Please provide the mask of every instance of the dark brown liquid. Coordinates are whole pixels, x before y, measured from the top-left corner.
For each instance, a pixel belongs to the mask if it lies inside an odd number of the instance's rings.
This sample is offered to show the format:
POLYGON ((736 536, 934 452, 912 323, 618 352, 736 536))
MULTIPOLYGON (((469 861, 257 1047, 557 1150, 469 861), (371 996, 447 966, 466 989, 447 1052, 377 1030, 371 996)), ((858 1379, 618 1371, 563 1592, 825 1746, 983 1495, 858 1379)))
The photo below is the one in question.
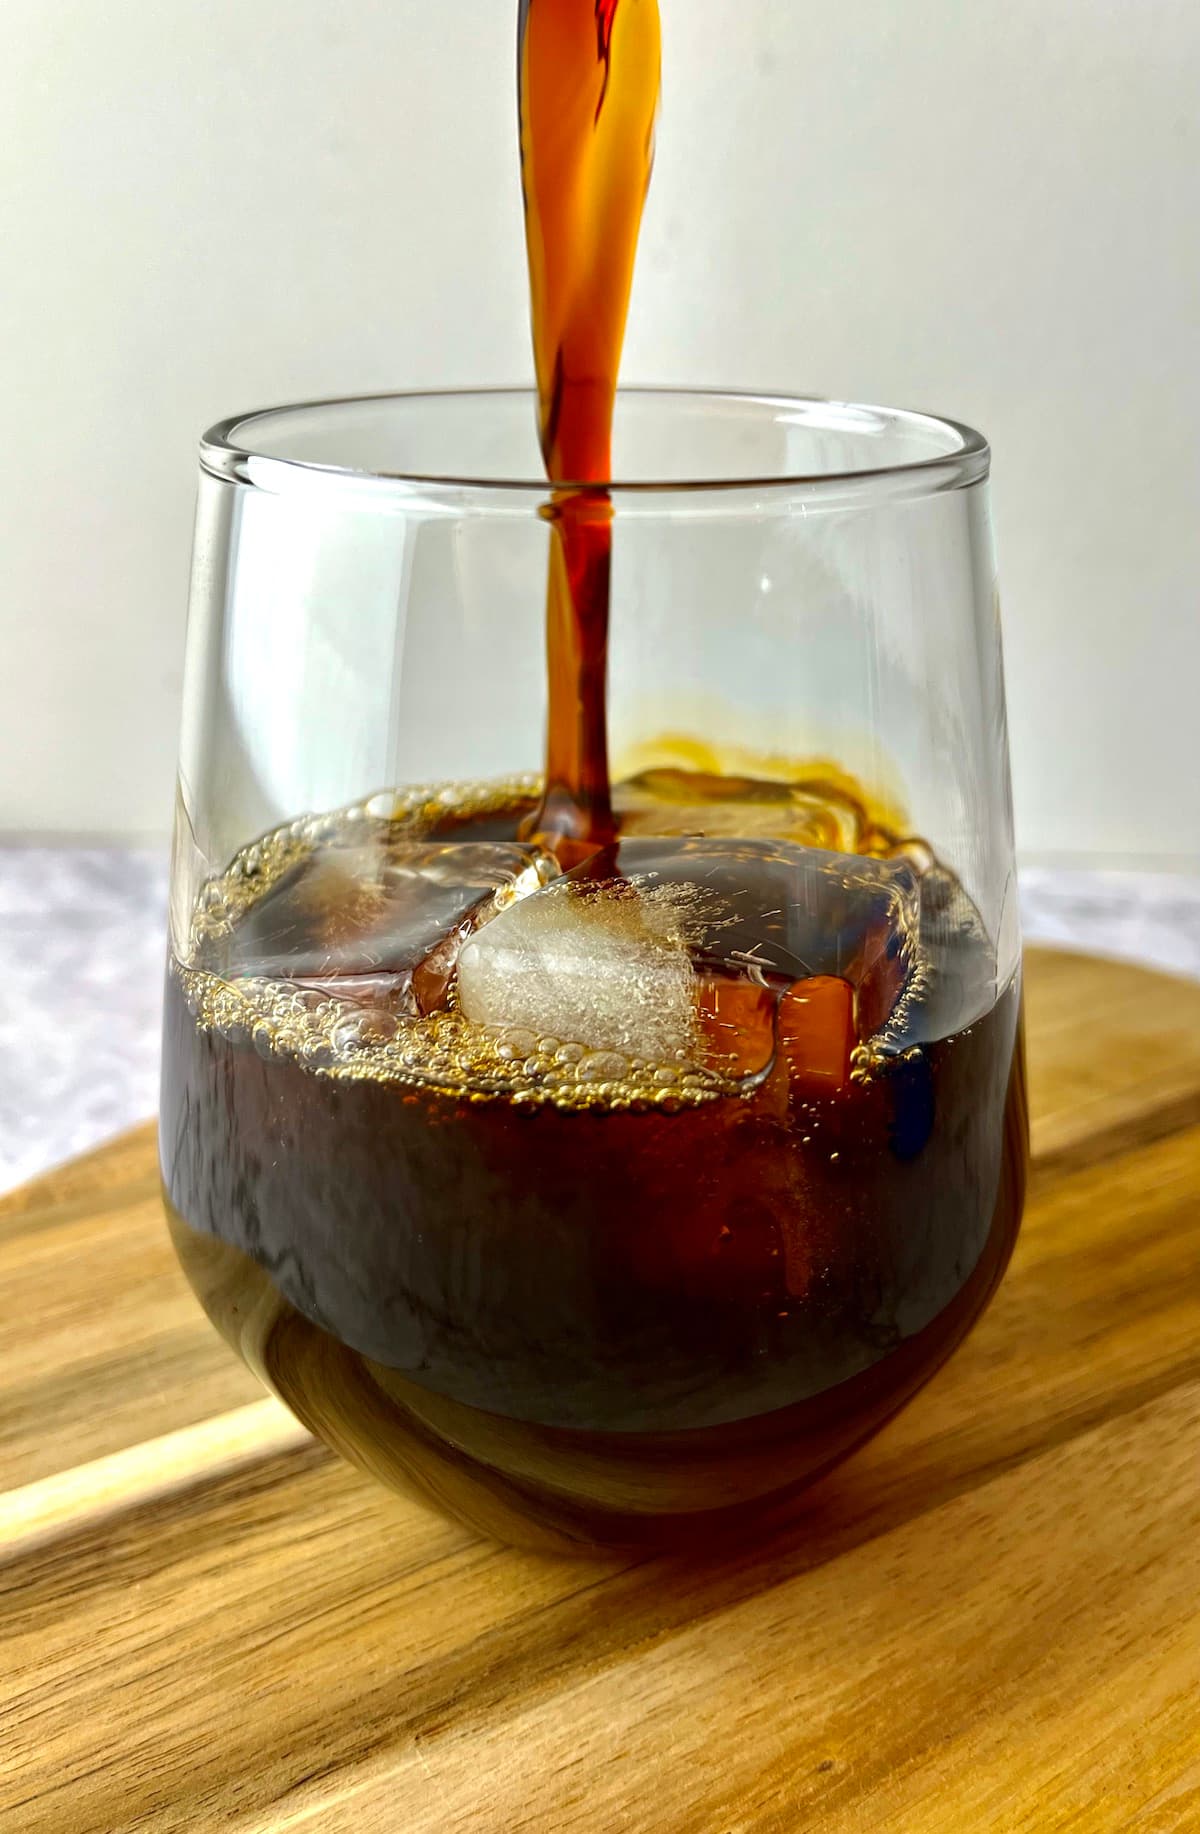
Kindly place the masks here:
MULTIPOLYGON (((482 1072, 455 1091, 440 1035, 410 1070, 397 1043, 451 1020, 395 1022, 398 983, 389 959, 363 972, 351 945, 360 917, 351 888, 334 903, 300 896, 324 855, 361 859, 363 827, 346 823, 238 913, 212 961, 224 978, 168 973, 162 1123, 164 1181, 180 1259, 215 1322, 279 1394, 329 1443, 388 1481, 433 1495, 492 1532, 625 1542, 675 1541, 787 1494, 850 1450, 907 1400, 958 1342, 985 1304, 1011 1253, 1024 1191, 1025 1115, 1016 982, 964 1027, 952 1015, 991 964, 985 939, 960 923, 942 950, 942 1014, 931 995, 921 1045, 895 1051, 858 1079, 824 1077, 820 1064, 778 1051, 768 1074, 743 1093, 715 1094, 698 1083, 661 1105, 647 1068, 624 1108, 605 1098, 582 1107, 544 1071, 514 1064, 507 1090, 482 1072), (393 1042, 330 1064, 302 1041, 321 1016, 279 1021, 265 987, 303 988, 310 1005, 331 991, 393 1042), (274 947, 276 983, 254 980, 274 947), (219 1000, 248 999, 246 1023, 219 1000)), ((448 824, 452 837, 515 835, 528 804, 448 824)))
MULTIPOLYGON (((522 0, 518 30, 520 137, 541 444, 549 480, 579 486, 610 480, 613 407, 643 204, 650 177, 660 74, 660 32, 657 0, 522 0)), ((571 843, 602 843, 612 837, 605 702, 612 534, 612 507, 605 491, 563 488, 554 493, 547 618, 549 713, 544 796, 530 830, 554 841, 563 858, 583 857, 571 843)))

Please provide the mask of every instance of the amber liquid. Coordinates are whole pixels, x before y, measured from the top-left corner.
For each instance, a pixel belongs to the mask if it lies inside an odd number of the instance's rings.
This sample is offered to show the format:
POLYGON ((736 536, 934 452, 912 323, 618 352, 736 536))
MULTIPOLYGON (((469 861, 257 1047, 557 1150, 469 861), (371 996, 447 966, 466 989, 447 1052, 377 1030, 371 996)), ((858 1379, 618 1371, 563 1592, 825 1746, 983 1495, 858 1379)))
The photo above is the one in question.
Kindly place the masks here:
POLYGON ((561 858, 572 860, 613 836, 606 732, 606 678, 613 513, 607 492, 585 486, 610 480, 613 407, 643 205, 650 178, 660 78, 660 30, 657 0, 522 0, 518 30, 520 139, 542 452, 554 492, 547 614, 549 714, 544 795, 530 828, 553 842, 561 858))

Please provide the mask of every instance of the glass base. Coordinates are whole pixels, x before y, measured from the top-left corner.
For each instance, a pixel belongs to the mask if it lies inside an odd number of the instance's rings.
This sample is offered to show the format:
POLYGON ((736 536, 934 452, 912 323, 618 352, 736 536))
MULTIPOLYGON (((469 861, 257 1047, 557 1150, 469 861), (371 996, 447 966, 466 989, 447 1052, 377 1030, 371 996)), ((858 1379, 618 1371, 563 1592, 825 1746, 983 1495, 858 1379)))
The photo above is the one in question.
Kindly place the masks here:
POLYGON ((787 1502, 877 1432, 938 1369, 979 1318, 1003 1274, 1015 1240, 1026 1174, 1024 1081, 1018 1052, 1007 1102, 1000 1186, 986 1249, 951 1305, 869 1368, 825 1393, 758 1416, 707 1428, 665 1432, 610 1432, 545 1426, 484 1411, 439 1394, 347 1347, 291 1306, 259 1265, 239 1250, 189 1226, 164 1195, 168 1224, 181 1265, 211 1320, 252 1370, 318 1438, 386 1486, 433 1506, 497 1541, 567 1553, 601 1549, 709 1551, 743 1545, 776 1526, 787 1502))

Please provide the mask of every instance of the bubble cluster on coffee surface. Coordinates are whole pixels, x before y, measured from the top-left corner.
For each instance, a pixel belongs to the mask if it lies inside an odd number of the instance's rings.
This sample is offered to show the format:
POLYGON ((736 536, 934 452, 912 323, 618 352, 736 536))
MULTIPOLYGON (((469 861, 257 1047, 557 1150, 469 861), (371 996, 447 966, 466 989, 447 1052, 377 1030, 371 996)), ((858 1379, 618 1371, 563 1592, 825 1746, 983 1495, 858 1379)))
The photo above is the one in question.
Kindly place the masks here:
MULTIPOLYGON (((290 821, 241 850, 224 873, 205 883, 196 902, 185 962, 174 965, 196 1024, 271 1060, 291 1061, 320 1076, 421 1086, 461 1097, 585 1109, 691 1106, 759 1086, 775 1058, 773 1037, 752 1063, 724 1061, 689 1001, 687 950, 733 922, 709 884, 682 879, 692 844, 723 860, 730 847, 764 850, 765 840, 662 841, 682 852, 683 865, 663 884, 661 872, 569 883, 548 853, 533 844, 469 842, 457 851, 505 867, 500 884, 484 893, 442 946, 444 974, 432 978, 434 1006, 424 1011, 411 977, 376 975, 370 962, 343 989, 339 972, 298 973, 284 947, 268 972, 248 971, 238 945, 298 874, 327 857, 395 861, 402 875, 411 857, 435 872, 444 846, 451 876, 458 834, 490 816, 517 819, 535 805, 540 782, 525 776, 488 783, 429 785, 382 793, 341 811, 290 821), (588 922, 576 947, 578 991, 555 1002, 554 975, 510 976, 494 943, 529 932, 523 900, 537 898, 539 948, 561 949, 557 938, 588 922), (461 1010, 457 965, 477 938, 470 991, 484 1000, 484 1017, 461 1010), (522 923, 494 930, 494 920, 522 901, 522 923), (592 978, 589 949, 606 962, 610 979, 592 978), (523 1023, 534 987, 532 1022, 523 1023)), ((891 1050, 900 1040, 904 1009, 921 996, 923 969, 913 912, 898 910, 904 988, 884 1027, 891 1050)), ((748 994, 763 977, 753 946, 734 954, 748 994)), ((347 881, 346 921, 369 909, 373 888, 347 881)), ((851 1080, 871 1075, 872 1040, 857 1040, 851 1055, 851 1080)), ((763 817, 778 831, 781 797, 763 799, 763 817)), ((912 863, 898 837, 880 834, 895 859, 912 863)), ((799 806, 797 820, 811 834, 811 796, 799 806)), ((842 855, 844 884, 853 885, 857 862, 842 855)), ((880 860, 859 856, 865 885, 880 860)), ((654 846, 639 838, 626 851, 654 846)))

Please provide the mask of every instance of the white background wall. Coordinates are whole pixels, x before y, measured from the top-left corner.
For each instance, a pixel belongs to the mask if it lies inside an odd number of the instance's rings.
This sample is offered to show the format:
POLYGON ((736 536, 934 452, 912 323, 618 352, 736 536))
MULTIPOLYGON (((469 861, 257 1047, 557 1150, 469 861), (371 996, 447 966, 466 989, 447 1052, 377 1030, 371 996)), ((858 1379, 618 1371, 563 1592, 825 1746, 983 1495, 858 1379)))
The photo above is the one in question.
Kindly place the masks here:
MULTIPOLYGON (((993 440, 1019 831, 1024 853, 1191 864, 1200 859, 1200 455, 1200 12, 1192 0, 856 0, 663 0, 667 90, 624 372, 629 379, 728 382, 926 406, 980 424, 993 440)), ((0 105, 0 831, 145 835, 166 831, 177 724, 196 433, 222 412, 276 400, 396 386, 525 378, 530 372, 514 129, 514 0, 4 0, 0 105)))

